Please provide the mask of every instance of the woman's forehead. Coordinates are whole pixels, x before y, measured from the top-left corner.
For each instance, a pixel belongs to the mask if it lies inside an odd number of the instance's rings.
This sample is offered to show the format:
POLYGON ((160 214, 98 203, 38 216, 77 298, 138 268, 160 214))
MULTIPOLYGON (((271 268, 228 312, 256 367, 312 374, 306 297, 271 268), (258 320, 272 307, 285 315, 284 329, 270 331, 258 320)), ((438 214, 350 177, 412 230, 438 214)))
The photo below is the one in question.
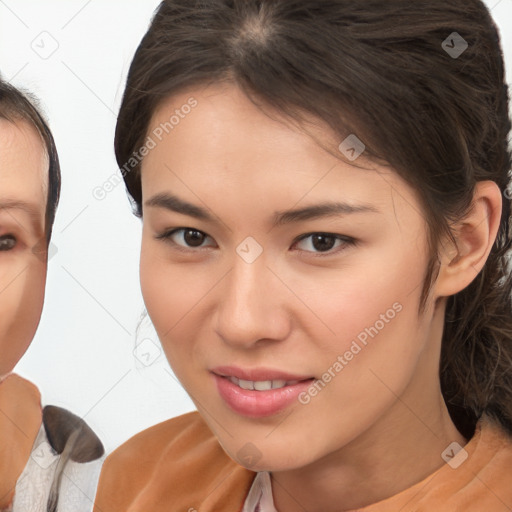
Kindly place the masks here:
POLYGON ((145 199, 164 190, 183 190, 185 195, 193 199, 185 183, 197 194, 221 194, 226 202, 232 194, 242 193, 254 196, 261 192, 270 204, 273 199, 282 199, 279 209, 306 195, 312 200, 343 198, 383 205, 397 199, 390 196, 394 190, 416 203, 415 193, 392 169, 372 163, 362 154, 356 162, 347 162, 340 150, 338 137, 326 126, 310 124, 307 133, 282 118, 270 117, 256 106, 236 87, 223 85, 184 91, 169 98, 154 113, 148 134, 154 143, 142 162, 142 180, 145 199), (318 139, 340 152, 339 157, 318 144, 318 139), (193 109, 182 107, 189 104, 191 97, 197 104, 193 109))

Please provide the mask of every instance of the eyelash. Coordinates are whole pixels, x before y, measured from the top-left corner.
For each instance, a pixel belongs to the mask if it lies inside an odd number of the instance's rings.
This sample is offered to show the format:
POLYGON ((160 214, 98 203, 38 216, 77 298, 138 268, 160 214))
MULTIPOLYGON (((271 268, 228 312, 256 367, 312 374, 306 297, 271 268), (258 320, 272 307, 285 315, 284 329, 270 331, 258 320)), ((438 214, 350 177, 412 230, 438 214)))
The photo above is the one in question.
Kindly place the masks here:
MULTIPOLYGON (((344 242, 344 244, 336 250, 332 249, 323 252, 319 252, 300 250, 301 252, 313 254, 317 257, 323 257, 335 255, 343 251, 349 246, 355 246, 357 242, 353 238, 336 234, 323 232, 312 232, 300 236, 293 244, 294 245, 299 242, 315 235, 319 235, 335 239, 344 242)), ((174 228, 176 229, 169 230, 155 236, 156 240, 162 240, 174 246, 177 250, 188 253, 192 252, 196 252, 203 247, 200 247, 187 249, 171 240, 171 237, 178 232, 185 232, 190 231, 198 233, 207 237, 210 237, 207 234, 194 228, 174 228)))

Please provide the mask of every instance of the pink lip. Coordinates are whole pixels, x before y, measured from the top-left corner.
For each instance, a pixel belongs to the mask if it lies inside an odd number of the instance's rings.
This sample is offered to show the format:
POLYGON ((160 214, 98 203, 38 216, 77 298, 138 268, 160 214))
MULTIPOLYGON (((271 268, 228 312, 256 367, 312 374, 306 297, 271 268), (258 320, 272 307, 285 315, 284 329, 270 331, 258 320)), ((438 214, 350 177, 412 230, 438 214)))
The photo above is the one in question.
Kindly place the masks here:
POLYGON ((297 400, 298 395, 309 387, 314 378, 295 375, 268 369, 245 370, 234 367, 216 367, 212 371, 220 396, 230 408, 237 413, 247 417, 256 418, 271 416, 285 409, 297 400), (289 385, 282 388, 262 391, 242 389, 227 378, 229 375, 240 379, 254 381, 274 380, 299 381, 295 384, 289 385))

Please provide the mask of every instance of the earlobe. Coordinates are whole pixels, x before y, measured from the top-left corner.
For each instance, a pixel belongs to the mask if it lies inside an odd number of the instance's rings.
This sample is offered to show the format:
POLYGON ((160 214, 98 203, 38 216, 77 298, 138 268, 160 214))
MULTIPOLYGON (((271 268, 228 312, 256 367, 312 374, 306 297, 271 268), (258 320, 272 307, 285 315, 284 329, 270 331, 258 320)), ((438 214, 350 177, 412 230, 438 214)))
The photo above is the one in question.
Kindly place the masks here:
POLYGON ((441 246, 439 258, 441 265, 435 287, 435 298, 454 295, 468 286, 476 277, 484 266, 495 241, 500 223, 502 208, 502 196, 498 185, 492 181, 477 182, 473 196, 472 207, 467 216, 451 228, 457 244, 456 248, 451 240, 445 240, 441 246))

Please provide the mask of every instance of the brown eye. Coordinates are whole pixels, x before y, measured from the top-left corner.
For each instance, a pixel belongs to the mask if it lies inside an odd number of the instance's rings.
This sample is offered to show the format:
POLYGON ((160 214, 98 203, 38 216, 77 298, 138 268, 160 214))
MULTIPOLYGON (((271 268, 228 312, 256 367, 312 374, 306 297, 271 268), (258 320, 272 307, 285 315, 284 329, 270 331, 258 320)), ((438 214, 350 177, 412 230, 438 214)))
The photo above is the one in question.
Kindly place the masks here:
POLYGON ((350 246, 355 245, 355 240, 349 237, 328 233, 312 233, 305 235, 299 239, 298 243, 302 243, 306 248, 299 249, 305 252, 309 252, 313 254, 322 255, 323 252, 326 255, 334 254, 339 252, 350 246))
POLYGON ((336 237, 322 234, 312 235, 312 244, 315 250, 322 252, 331 250, 334 246, 336 242, 336 237))
POLYGON ((179 228, 169 231, 168 231, 156 236, 157 239, 164 240, 180 248, 186 249, 187 248, 197 248, 201 247, 209 236, 202 232, 193 228, 179 228))
POLYGON ((184 230, 183 238, 187 245, 191 246, 192 247, 197 247, 201 245, 205 238, 204 234, 198 231, 189 229, 190 230, 184 230))
POLYGON ((5 235, 0 237, 0 251, 7 251, 12 250, 15 246, 17 242, 16 238, 12 235, 5 235))

